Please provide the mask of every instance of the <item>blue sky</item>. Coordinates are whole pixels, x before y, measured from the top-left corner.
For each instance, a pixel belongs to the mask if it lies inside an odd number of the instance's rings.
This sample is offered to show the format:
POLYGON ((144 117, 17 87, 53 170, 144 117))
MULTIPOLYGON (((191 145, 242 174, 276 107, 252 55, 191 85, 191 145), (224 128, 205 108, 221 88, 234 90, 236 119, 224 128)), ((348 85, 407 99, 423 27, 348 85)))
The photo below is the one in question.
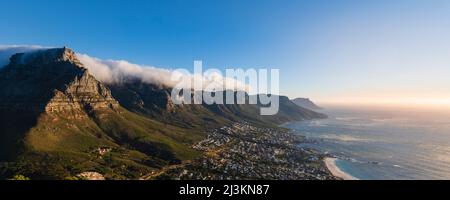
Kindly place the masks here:
POLYGON ((304 0, 281 1, 251 0, 224 0, 136 1, 101 0, 93 1, 82 0, 72 1, 51 0, 33 1, 0 1, 0 44, 31 44, 47 46, 61 46, 66 45, 79 52, 105 59, 123 59, 135 63, 171 68, 192 68, 193 60, 201 59, 207 67, 225 68, 230 67, 252 68, 265 67, 280 69, 281 93, 293 97, 305 96, 324 102, 378 101, 382 102, 407 100, 441 102, 450 101, 450 31, 450 1, 440 0, 304 0))

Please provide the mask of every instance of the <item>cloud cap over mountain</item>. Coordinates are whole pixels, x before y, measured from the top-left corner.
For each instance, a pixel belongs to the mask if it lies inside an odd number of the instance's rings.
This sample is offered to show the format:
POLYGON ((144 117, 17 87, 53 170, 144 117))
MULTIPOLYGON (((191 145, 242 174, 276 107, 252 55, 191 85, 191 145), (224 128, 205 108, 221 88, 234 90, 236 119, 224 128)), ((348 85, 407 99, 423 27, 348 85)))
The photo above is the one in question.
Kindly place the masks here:
MULTIPOLYGON (((77 53, 78 58, 85 68, 100 81, 106 83, 120 83, 129 79, 137 79, 144 82, 166 87, 173 87, 180 82, 178 81, 171 80, 174 70, 149 66, 134 64, 124 60, 105 60, 97 58, 81 53, 77 53)), ((190 74, 183 74, 187 80, 191 80, 191 83, 199 80, 203 81, 204 85, 223 85, 223 89, 236 90, 248 90, 248 86, 245 84, 234 79, 225 77, 219 74, 211 74, 208 76, 202 76, 190 74), (230 88, 225 87, 230 85, 234 85, 234 87, 230 88)), ((52 48, 35 45, 0 45, 0 67, 3 67, 9 63, 9 58, 16 53, 32 53, 40 50, 52 48)), ((182 85, 186 88, 191 88, 192 86, 187 84, 182 85)))

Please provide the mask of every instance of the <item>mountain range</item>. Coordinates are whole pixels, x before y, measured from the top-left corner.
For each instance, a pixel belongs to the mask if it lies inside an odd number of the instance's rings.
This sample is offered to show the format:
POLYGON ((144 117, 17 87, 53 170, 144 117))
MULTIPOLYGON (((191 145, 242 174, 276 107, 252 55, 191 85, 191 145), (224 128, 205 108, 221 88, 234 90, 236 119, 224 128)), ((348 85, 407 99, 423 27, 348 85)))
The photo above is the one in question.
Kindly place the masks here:
POLYGON ((8 65, 0 69, 0 178, 6 178, 18 174, 24 175, 33 179, 67 179, 80 173, 92 171, 99 172, 109 179, 135 179, 152 170, 175 164, 201 156, 201 152, 194 150, 191 145, 205 137, 205 130, 220 127, 235 122, 244 121, 261 126, 276 126, 284 122, 327 117, 304 107, 300 107, 284 96, 280 96, 280 109, 278 114, 271 116, 259 116, 259 109, 266 105, 258 104, 225 104, 175 105, 170 98, 171 88, 130 78, 120 83, 105 83, 98 81, 80 61, 72 50, 64 47, 37 51, 30 53, 17 53, 12 56, 8 65))
POLYGON ((301 107, 312 110, 318 110, 322 109, 322 108, 318 106, 313 102, 310 99, 306 98, 295 98, 297 99, 293 99, 292 102, 301 107))

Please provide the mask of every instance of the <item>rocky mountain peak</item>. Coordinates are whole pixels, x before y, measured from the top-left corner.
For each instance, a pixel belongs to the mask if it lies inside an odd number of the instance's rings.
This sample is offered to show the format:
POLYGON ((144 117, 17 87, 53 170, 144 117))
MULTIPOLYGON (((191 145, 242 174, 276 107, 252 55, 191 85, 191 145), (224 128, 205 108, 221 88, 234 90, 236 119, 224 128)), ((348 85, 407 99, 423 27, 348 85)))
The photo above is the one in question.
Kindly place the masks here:
POLYGON ((14 55, 10 58, 10 65, 19 65, 48 64, 65 62, 69 62, 75 64, 80 67, 82 67, 81 63, 76 56, 75 52, 69 48, 63 47, 64 48, 59 48, 39 50, 29 52, 25 53, 18 53, 14 55))
POLYGON ((70 48, 60 48, 40 50, 26 53, 20 53, 13 55, 10 59, 10 64, 0 70, 0 107, 7 108, 15 110, 19 109, 44 111, 51 112, 82 110, 86 108, 92 109, 101 108, 111 108, 119 104, 113 98, 109 89, 93 77, 83 66, 78 59, 75 53, 70 48))

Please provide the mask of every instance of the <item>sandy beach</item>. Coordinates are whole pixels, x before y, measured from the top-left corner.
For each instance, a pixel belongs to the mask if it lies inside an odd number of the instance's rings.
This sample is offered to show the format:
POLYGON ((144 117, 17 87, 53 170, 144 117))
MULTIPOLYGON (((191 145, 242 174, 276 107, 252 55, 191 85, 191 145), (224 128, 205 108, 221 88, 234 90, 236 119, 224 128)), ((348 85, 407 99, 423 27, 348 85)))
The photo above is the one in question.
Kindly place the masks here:
POLYGON ((335 162, 336 162, 337 159, 336 158, 326 157, 324 160, 326 166, 331 173, 335 176, 344 180, 358 180, 358 179, 344 172, 337 167, 335 162))

